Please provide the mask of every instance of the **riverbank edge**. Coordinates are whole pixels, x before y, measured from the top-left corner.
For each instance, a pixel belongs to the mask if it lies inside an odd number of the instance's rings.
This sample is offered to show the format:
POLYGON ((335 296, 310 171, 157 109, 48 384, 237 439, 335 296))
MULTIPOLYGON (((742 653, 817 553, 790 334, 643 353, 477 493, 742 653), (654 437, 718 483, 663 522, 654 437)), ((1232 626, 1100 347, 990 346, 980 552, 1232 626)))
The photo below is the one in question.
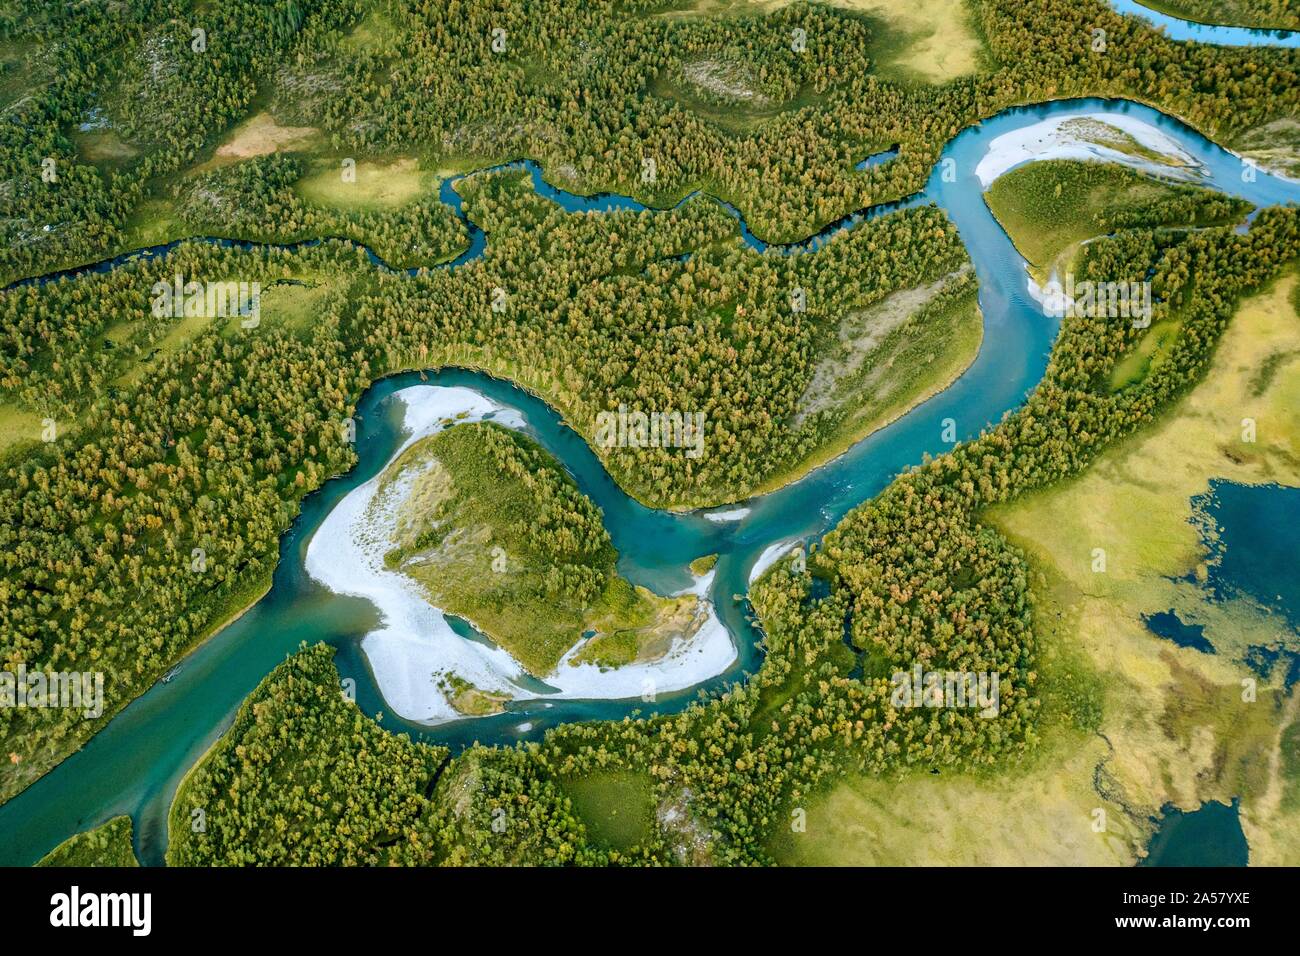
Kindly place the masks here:
MULTIPOLYGON (((1267 25, 1255 23, 1228 22, 1204 20, 1173 8, 1163 0, 1136 0, 1139 6, 1145 7, 1154 13, 1181 20, 1187 23, 1207 27, 1219 27, 1233 29, 1255 30, 1269 32, 1291 33, 1300 31, 1300 24, 1292 26, 1267 25)), ((1213 41, 1202 41, 1209 43, 1213 41)))
POLYGON ((973 349, 963 364, 950 366, 950 374, 940 378, 904 401, 896 404, 860 428, 851 430, 825 443, 810 455, 786 472, 779 473, 755 488, 749 498, 760 497, 777 492, 788 486, 799 482, 831 464, 851 451, 853 447, 902 418, 955 385, 977 361, 985 339, 983 309, 979 306, 977 292, 975 306, 979 320, 978 333, 973 342, 973 349))
MULTIPOLYGON (((374 255, 388 271, 400 274, 406 271, 386 262, 368 245, 345 236, 318 236, 299 239, 270 241, 222 235, 215 231, 207 234, 175 238, 149 246, 132 248, 112 247, 98 258, 45 269, 38 273, 0 276, 0 293, 62 273, 88 271, 116 259, 126 259, 153 249, 210 239, 248 245, 289 246, 340 244, 374 255)), ((877 199, 866 207, 834 216, 816 226, 802 238, 783 239, 781 231, 769 233, 777 238, 767 239, 754 230, 739 203, 728 198, 712 184, 701 182, 686 184, 677 199, 660 204, 639 200, 630 193, 616 193, 621 184, 596 185, 586 192, 575 191, 546 181, 543 166, 542 179, 553 188, 583 198, 605 195, 626 195, 653 212, 669 212, 694 195, 730 205, 736 209, 753 236, 765 245, 797 247, 813 239, 829 226, 871 208, 903 201, 924 191, 924 182, 916 189, 877 199)), ((1204 127, 1170 106, 1131 92, 1107 92, 1074 93, 1037 99, 1017 99, 981 113, 953 131, 943 146, 967 130, 1010 110, 1031 108, 1071 100, 1094 99, 1111 102, 1129 102, 1144 105, 1174 119, 1235 155, 1242 155, 1224 142, 1250 131, 1241 129, 1219 141, 1221 131, 1204 127)), ((541 166, 541 161, 516 156, 465 169, 473 161, 448 158, 440 161, 445 170, 463 170, 445 178, 465 177, 531 161, 541 166)), ((409 268, 415 271, 445 267, 473 248, 469 245, 453 254, 409 268)), ((1269 174, 1295 181, 1292 177, 1261 163, 1259 167, 1269 174)))
MULTIPOLYGON (((116 707, 105 711, 104 726, 116 719, 124 710, 154 687, 168 671, 181 664, 208 641, 244 616, 269 593, 273 585, 275 571, 279 564, 278 558, 276 564, 267 572, 250 581, 248 586, 231 595, 226 605, 230 605, 248 594, 256 594, 241 606, 219 618, 203 628, 191 641, 187 642, 182 651, 167 663, 157 679, 139 692, 116 707)), ((17 790, 0 799, 0 807, 19 796, 87 745, 97 732, 71 742, 75 744, 41 772, 17 790)), ((104 823, 106 819, 91 824, 89 829, 104 823)), ((288 528, 281 535, 288 533, 288 528)))

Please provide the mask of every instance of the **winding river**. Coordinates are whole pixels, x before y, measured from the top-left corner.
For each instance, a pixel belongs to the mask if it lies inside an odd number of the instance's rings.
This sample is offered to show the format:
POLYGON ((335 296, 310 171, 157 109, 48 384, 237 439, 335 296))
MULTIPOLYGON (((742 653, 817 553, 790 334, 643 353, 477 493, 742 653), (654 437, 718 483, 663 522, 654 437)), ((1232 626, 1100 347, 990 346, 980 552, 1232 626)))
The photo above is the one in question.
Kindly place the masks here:
POLYGON ((1192 41, 1215 45, 1232 46, 1253 46, 1264 45, 1294 48, 1300 48, 1300 31, 1280 30, 1268 30, 1248 27, 1204 24, 1179 18, 1153 9, 1136 0, 1109 0, 1110 4, 1119 13, 1142 18, 1154 26, 1163 30, 1166 36, 1177 41, 1192 41))
MULTIPOLYGON (((808 241, 771 249, 770 254, 807 254, 837 233, 904 205, 932 202, 944 209, 960 231, 979 280, 985 335, 976 361, 952 386, 793 484, 745 503, 724 521, 700 512, 677 514, 645 508, 615 486, 587 444, 545 403, 506 382, 460 369, 429 374, 427 385, 465 386, 522 416, 525 430, 569 468, 580 487, 602 509, 624 576, 665 594, 691 585, 687 564, 699 555, 719 554, 710 596, 738 651, 734 665, 705 683, 655 700, 525 700, 499 715, 428 726, 403 722, 385 705, 360 649, 360 638, 378 625, 376 610, 368 601, 336 595, 316 583, 304 570, 305 549, 318 526, 345 495, 380 472, 403 440, 403 404, 392 393, 422 382, 415 372, 387 378, 370 387, 358 405, 357 467, 310 495, 284 538, 270 592, 249 611, 187 656, 175 677, 134 700, 79 751, 0 808, 0 864, 30 864, 65 838, 123 812, 133 817, 137 852, 144 863, 161 864, 165 850, 167 811, 179 780, 229 724, 238 706, 266 674, 303 642, 330 641, 341 673, 356 680, 358 704, 368 713, 384 712, 383 726, 457 749, 475 741, 492 744, 535 738, 558 723, 680 710, 701 692, 718 692, 756 670, 761 661, 759 635, 734 595, 746 593, 751 570, 764 552, 781 543, 815 539, 830 529, 851 509, 875 495, 900 471, 950 447, 943 442, 944 419, 954 419, 958 440, 967 440, 1021 404, 1043 375, 1058 326, 1029 295, 1025 264, 984 203, 977 167, 1019 132, 1050 120, 1104 115, 1123 125, 1146 124, 1201 165, 1197 181, 1264 206, 1300 200, 1300 185, 1260 172, 1247 183, 1241 160, 1173 118, 1129 101, 1085 99, 1010 109, 957 135, 946 147, 922 194, 847 217, 808 241)), ((641 209, 635 201, 619 196, 580 197, 549 186, 535 163, 524 163, 540 193, 571 211, 641 209)), ((486 239, 472 227, 472 246, 452 267, 480 255, 486 239)), ((744 241, 760 251, 768 248, 747 229, 736 210, 744 241)), ((453 182, 443 184, 442 198, 460 209, 453 182)))

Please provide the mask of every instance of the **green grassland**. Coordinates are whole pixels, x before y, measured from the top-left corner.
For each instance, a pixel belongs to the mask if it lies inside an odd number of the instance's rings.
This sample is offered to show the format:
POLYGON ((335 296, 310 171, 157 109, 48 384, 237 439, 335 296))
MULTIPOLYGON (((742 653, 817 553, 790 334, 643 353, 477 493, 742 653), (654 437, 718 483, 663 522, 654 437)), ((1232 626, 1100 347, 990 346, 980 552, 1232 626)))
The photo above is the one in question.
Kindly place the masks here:
POLYGON ((1122 229, 1143 226, 1198 226, 1233 221, 1249 211, 1249 204, 1203 189, 1161 180, 1118 165, 1068 160, 1050 160, 1023 165, 999 177, 985 194, 986 203, 1030 265, 1035 277, 1045 281, 1053 271, 1065 272, 1084 241, 1122 229))
MULTIPOLYGON (((831 0, 830 5, 848 13, 861 15, 871 20, 873 40, 869 52, 881 77, 908 83, 940 84, 977 72, 986 53, 967 7, 961 0, 831 0)), ((670 18, 704 17, 718 18, 770 13, 788 5, 792 0, 696 0, 657 15, 670 18)))
POLYGON ((879 63, 878 70, 882 76, 903 82, 942 84, 977 72, 987 55, 967 6, 960 0, 837 0, 836 5, 848 11, 865 14, 873 18, 880 41, 871 51, 879 63))
POLYGON ((135 856, 132 844, 132 824, 129 816, 118 816, 91 830, 75 835, 62 843, 43 858, 37 865, 49 867, 136 867, 140 864, 135 856))
MULTIPOLYGON (((105 333, 105 339, 114 343, 114 351, 121 356, 114 385, 124 388, 137 384, 146 373, 168 357, 178 354, 199 336, 210 330, 227 339, 249 334, 240 316, 217 316, 197 315, 164 322, 140 321, 112 326, 105 333)), ((284 277, 272 280, 262 287, 259 297, 258 328, 280 328, 306 339, 315 323, 332 314, 339 303, 345 300, 350 280, 336 273, 297 268, 284 277)))
POLYGON ((13 403, 0 404, 0 454, 23 444, 40 442, 44 425, 42 416, 36 412, 19 407, 13 403))
POLYGON ((376 51, 380 52, 391 49, 396 43, 399 34, 391 20, 383 11, 381 7, 377 6, 365 14, 361 20, 343 40, 341 46, 345 52, 355 54, 376 51))
POLYGON ((297 182, 294 188, 304 200, 318 205, 344 209, 385 210, 402 206, 418 198, 436 193, 438 178, 435 172, 420 169, 417 159, 406 157, 387 162, 375 160, 360 161, 355 164, 355 179, 345 179, 340 162, 326 160, 315 163, 316 168, 297 182))
POLYGON ((1141 382, 1158 369, 1163 362, 1167 360, 1178 341, 1182 323, 1177 318, 1155 323, 1141 338, 1134 349, 1124 359, 1117 363, 1110 376, 1109 385, 1115 391, 1141 382))
POLYGON ((302 270, 272 283, 262 291, 260 306, 262 320, 277 324, 297 334, 307 336, 316 322, 334 313, 336 307, 347 299, 345 294, 349 286, 349 280, 335 273, 302 270))
POLYGON ((653 779, 647 774, 628 771, 617 771, 564 780, 563 787, 586 826, 589 836, 599 843, 619 851, 625 851, 646 842, 653 832, 655 801, 653 779))
POLYGON ((123 251, 156 246, 188 237, 193 233, 178 216, 174 203, 165 198, 150 197, 142 201, 127 220, 125 227, 125 237, 121 245, 123 251))
POLYGON ((1211 478, 1300 485, 1300 317, 1293 301, 1298 279, 1294 270, 1266 291, 1242 303, 1215 356, 1209 376, 1156 424, 1108 451, 1079 478, 994 509, 987 517, 1028 555, 1044 682, 1043 744, 1029 761, 976 774, 911 774, 901 778, 849 777, 805 801, 806 829, 776 831, 770 849, 781 862, 806 864, 1129 865, 1141 856, 1161 808, 1171 803, 1183 809, 1239 796, 1253 864, 1295 864, 1300 858, 1300 763, 1284 746, 1297 735, 1300 694, 1262 681, 1256 703, 1242 701, 1243 655, 1250 644, 1298 646, 1284 622, 1243 599, 1216 601, 1194 583, 1204 549, 1191 519, 1192 497, 1205 491, 1211 478), (1215 637, 1218 655, 1177 646, 1148 632, 1141 615, 1169 608, 1215 637), (1241 417, 1256 417, 1261 437, 1252 445, 1241 441, 1241 417), (1282 357, 1277 374, 1259 391, 1258 370, 1274 355, 1282 357), (1095 546, 1107 551, 1107 572, 1091 570, 1095 546), (1104 810, 1106 827, 1093 829, 1097 809, 1104 810))
MULTIPOLYGON (((397 511, 387 563, 416 581, 433 604, 467 619, 539 677, 549 673, 584 635, 590 635, 574 659, 611 667, 662 656, 676 638, 698 627, 699 602, 692 596, 662 598, 627 582, 615 570, 616 555, 597 508, 583 495, 557 461, 528 438, 490 423, 457 425, 412 445, 382 476, 379 495, 396 482, 409 482, 397 511)), ((450 699, 460 697, 465 688, 454 689, 450 699)))
POLYGON ((113 130, 94 129, 83 131, 79 129, 71 133, 71 138, 79 154, 105 171, 111 171, 123 168, 138 155, 138 149, 123 141, 113 130))

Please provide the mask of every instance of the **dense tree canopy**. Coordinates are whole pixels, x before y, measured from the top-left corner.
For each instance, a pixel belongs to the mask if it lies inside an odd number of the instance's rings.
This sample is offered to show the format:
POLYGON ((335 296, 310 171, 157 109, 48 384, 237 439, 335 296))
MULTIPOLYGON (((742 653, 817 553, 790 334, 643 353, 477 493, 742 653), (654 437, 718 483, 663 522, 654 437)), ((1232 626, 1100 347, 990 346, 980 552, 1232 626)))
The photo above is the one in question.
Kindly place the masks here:
MULTIPOLYGON (((805 254, 755 253, 720 200, 734 205, 764 240, 799 241, 851 212, 917 192, 954 133, 1011 105, 1079 95, 1128 96, 1179 116, 1225 145, 1300 111, 1300 52, 1175 43, 1099 0, 977 0, 969 8, 988 55, 984 70, 940 86, 888 82, 871 70, 872 20, 814 4, 730 19, 663 15, 670 3, 259 0, 52 4, 21 0, 0 7, 0 278, 13 281, 130 252, 157 215, 166 238, 207 237, 84 275, 15 285, 0 291, 0 410, 11 438, 0 453, 0 664, 106 672, 106 714, 89 722, 56 710, 0 710, 1 800, 54 765, 268 585, 280 538, 308 493, 356 461, 339 428, 374 379, 400 369, 445 365, 480 367, 537 391, 590 440, 598 413, 621 404, 706 414, 709 454, 693 459, 679 449, 601 452, 611 475, 653 506, 714 505, 799 473, 844 426, 844 408, 800 418, 796 407, 843 316, 920 284, 952 281, 947 296, 971 295, 966 256, 952 223, 937 207, 913 207, 864 223, 805 254), (432 169, 463 170, 529 157, 566 190, 632 194, 658 210, 571 215, 533 192, 517 167, 462 179, 465 221, 429 196, 388 211, 336 209, 305 200, 299 187, 310 160, 418 154, 432 169), (319 290, 306 321, 268 305, 261 325, 156 312, 150 290, 175 276, 319 290), (234 128, 267 104, 277 120, 316 130, 319 142, 269 155, 216 156, 234 128), (114 162, 89 157, 82 136, 105 118, 120 149, 114 162), (487 235, 485 254, 460 269, 434 269, 471 242, 471 225, 487 235), (895 145, 897 157, 860 172, 854 162, 895 145)), ((1081 278, 1152 280, 1158 319, 1177 317, 1180 329, 1167 361, 1116 389, 1111 374, 1144 333, 1126 323, 1069 317, 1033 397, 994 429, 901 477, 827 535, 803 572, 782 562, 749 595, 767 636, 763 667, 745 684, 669 718, 564 726, 520 749, 472 748, 458 757, 387 734, 340 696, 328 649, 309 649, 270 675, 181 793, 175 812, 206 807, 207 831, 172 826, 176 863, 765 862, 764 838, 802 796, 833 772, 983 766, 1033 746, 1038 709, 1034 621, 1022 558, 980 519, 982 509, 1077 473, 1106 445, 1144 425, 1199 377, 1236 301, 1300 254, 1296 210, 1262 210, 1250 228, 1165 229, 1118 214, 1077 263, 1081 278), (646 844, 617 854, 590 838, 564 792, 564 780, 600 770, 647 775, 661 816, 646 844), (914 664, 999 674, 1003 694, 999 717, 891 707, 887 674, 914 664)), ((1202 201, 1164 207, 1161 220, 1201 216, 1202 201)))

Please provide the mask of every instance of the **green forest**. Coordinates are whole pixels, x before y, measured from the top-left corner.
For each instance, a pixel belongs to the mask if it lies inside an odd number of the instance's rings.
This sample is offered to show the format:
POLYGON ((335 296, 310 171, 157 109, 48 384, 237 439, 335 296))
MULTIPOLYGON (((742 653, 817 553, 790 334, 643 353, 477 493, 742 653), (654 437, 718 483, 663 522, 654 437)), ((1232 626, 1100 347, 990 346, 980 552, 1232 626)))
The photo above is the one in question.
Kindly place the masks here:
POLYGON ((92 830, 73 836, 52 851, 38 863, 39 866, 56 867, 139 867, 132 845, 132 823, 128 816, 118 816, 92 830))
MULTIPOLYGON (((200 644, 264 595, 302 500, 358 461, 342 429, 373 382, 401 371, 453 367, 485 371, 540 396, 591 444, 599 412, 621 405, 701 411, 709 423, 707 450, 593 448, 618 486, 651 508, 722 506, 790 482, 952 381, 979 350, 977 284, 956 226, 937 205, 914 205, 872 219, 799 256, 746 246, 733 207, 765 242, 799 242, 849 214, 920 192, 953 135, 1012 106, 1083 96, 1130 98, 1176 116, 1219 144, 1253 156, 1263 131, 1300 124, 1300 51, 1177 43, 1098 0, 967 0, 981 54, 979 70, 939 84, 884 77, 873 55, 885 25, 871 15, 802 1, 754 14, 707 17, 676 1, 432 0, 93 0, 72 4, 0 0, 0 666, 105 672, 105 710, 95 721, 64 710, 0 709, 0 801, 11 799, 75 751, 200 644), (512 166, 457 181, 464 221, 432 189, 397 205, 347 201, 349 162, 447 176, 533 159, 551 184, 579 194, 626 193, 652 208, 569 215, 512 166), (919 288, 931 296, 824 406, 800 401, 844 348, 842 317, 874 316, 919 288), (261 320, 156 313, 151 289, 176 278, 261 284, 261 320), (439 268, 469 249, 479 230, 485 252, 462 268, 439 268), (856 171, 859 159, 894 147, 893 160, 856 171)), ((1237 302, 1300 257, 1300 211, 1267 207, 1241 232, 1244 204, 1106 166, 1041 163, 999 179, 987 200, 1026 256, 1041 266, 1072 243, 1077 277, 1153 282, 1164 360, 1129 374, 1145 330, 1100 319, 1066 318, 1041 384, 998 425, 901 475, 819 541, 804 567, 784 559, 746 595, 765 638, 760 669, 674 715, 558 726, 541 741, 452 752, 389 732, 343 693, 329 644, 307 646, 268 675, 181 786, 172 809, 167 862, 180 865, 771 864, 770 837, 815 790, 843 773, 988 772, 1032 753, 1046 718, 1094 728, 1098 704, 1084 679, 1043 669, 1025 558, 980 516, 984 510, 1077 475, 1104 449, 1145 427, 1201 377, 1237 302), (1000 675, 1000 716, 891 707, 889 674, 914 663, 1000 675), (587 781, 610 779, 640 808, 631 823, 598 819, 587 781), (1102 211, 1097 196, 1144 188, 1144 202, 1102 211)), ((529 492, 530 529, 511 510, 494 516, 512 547, 553 569, 519 593, 569 603, 563 635, 595 600, 630 607, 599 512, 539 450, 493 426, 459 426, 440 436, 448 455, 471 440, 529 492)), ((63 846, 53 856, 126 862, 131 834, 116 820, 63 846)), ((1240 1, 1242 21, 1287 25, 1285 4, 1240 1)), ((530 663, 539 672, 563 650, 556 635, 530 663)))
MULTIPOLYGON (((594 654, 607 661, 621 645, 629 645, 623 656, 637 658, 641 646, 672 625, 675 611, 689 613, 694 602, 663 599, 631 584, 614 568, 617 556, 599 510, 553 457, 531 439, 499 425, 485 422, 456 425, 412 445, 384 471, 378 493, 401 488, 384 563, 415 581, 433 605, 467 619, 536 676, 548 674, 581 638, 587 641, 578 659, 594 654)), ((454 697, 482 702, 483 696, 461 686, 454 697)))

